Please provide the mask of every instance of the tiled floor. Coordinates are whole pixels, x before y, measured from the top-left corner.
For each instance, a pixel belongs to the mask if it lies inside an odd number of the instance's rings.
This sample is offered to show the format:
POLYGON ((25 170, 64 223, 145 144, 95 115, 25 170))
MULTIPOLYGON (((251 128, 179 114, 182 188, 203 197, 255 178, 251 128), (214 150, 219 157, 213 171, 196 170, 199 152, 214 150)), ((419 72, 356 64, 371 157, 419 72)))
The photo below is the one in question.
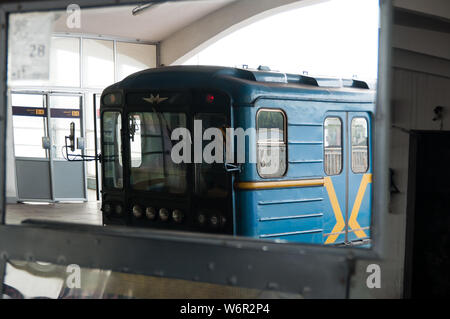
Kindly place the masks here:
POLYGON ((54 204, 40 203, 8 204, 6 208, 6 224, 19 224, 24 220, 28 219, 56 221, 76 223, 80 224, 99 225, 102 223, 100 207, 101 207, 101 202, 95 201, 95 192, 89 191, 89 201, 84 203, 58 203, 54 204))

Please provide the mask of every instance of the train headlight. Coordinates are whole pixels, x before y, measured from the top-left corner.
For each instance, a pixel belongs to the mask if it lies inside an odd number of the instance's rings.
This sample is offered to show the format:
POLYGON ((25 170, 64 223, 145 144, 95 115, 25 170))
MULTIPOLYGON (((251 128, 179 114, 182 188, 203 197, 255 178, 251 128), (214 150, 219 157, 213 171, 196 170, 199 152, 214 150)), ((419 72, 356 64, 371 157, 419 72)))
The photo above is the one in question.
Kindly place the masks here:
POLYGON ((210 222, 212 226, 217 227, 219 224, 219 219, 217 215, 212 215, 210 218, 210 222))
POLYGON ((159 216, 162 221, 167 221, 169 217, 169 211, 165 208, 161 208, 159 211, 159 216))
POLYGON ((106 214, 110 214, 112 212, 112 208, 111 204, 107 203, 105 203, 103 207, 103 212, 106 214))
POLYGON ((143 212, 141 207, 137 205, 134 205, 132 209, 132 210, 134 217, 139 218, 141 218, 143 216, 143 212))
POLYGON ((184 216, 183 212, 180 210, 177 209, 172 212, 172 217, 175 222, 180 223, 181 223, 184 216))
POLYGON ((197 219, 199 223, 199 224, 204 225, 206 222, 206 218, 205 214, 200 213, 197 218, 197 219))
POLYGON ((226 224, 226 220, 227 221, 225 216, 220 216, 219 219, 220 226, 224 226, 226 224))
POLYGON ((154 220, 156 217, 157 212, 155 208, 151 207, 147 207, 146 210, 146 217, 151 220, 154 220))
POLYGON ((115 211, 117 215, 122 215, 123 211, 123 209, 121 205, 119 203, 117 206, 116 204, 115 211))

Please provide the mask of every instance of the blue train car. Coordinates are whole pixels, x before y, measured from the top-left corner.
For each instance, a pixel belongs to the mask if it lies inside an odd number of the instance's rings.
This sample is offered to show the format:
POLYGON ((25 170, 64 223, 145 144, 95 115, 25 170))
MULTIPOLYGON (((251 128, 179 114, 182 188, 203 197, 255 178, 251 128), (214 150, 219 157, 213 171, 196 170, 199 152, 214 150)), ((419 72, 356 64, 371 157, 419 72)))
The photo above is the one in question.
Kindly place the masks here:
POLYGON ((375 95, 365 82, 354 80, 339 80, 273 72, 266 69, 255 70, 204 66, 178 66, 152 69, 136 73, 104 90, 101 103, 102 157, 102 206, 104 225, 118 224, 163 229, 229 234, 264 239, 330 245, 370 242, 372 186, 372 153, 371 134, 375 95), (221 162, 209 162, 202 157, 210 142, 218 138, 208 133, 208 128, 218 128, 226 138, 228 129, 241 130, 246 134, 245 143, 238 142, 235 137, 226 141, 225 152, 232 149, 235 154, 228 160, 225 155, 211 152, 216 158, 226 158, 221 162), (194 142, 199 135, 203 138, 201 143, 193 143, 178 154, 186 161, 174 161, 173 154, 178 142, 187 137, 181 134, 174 140, 178 128, 185 128, 194 142), (244 159, 238 159, 243 149, 244 159))

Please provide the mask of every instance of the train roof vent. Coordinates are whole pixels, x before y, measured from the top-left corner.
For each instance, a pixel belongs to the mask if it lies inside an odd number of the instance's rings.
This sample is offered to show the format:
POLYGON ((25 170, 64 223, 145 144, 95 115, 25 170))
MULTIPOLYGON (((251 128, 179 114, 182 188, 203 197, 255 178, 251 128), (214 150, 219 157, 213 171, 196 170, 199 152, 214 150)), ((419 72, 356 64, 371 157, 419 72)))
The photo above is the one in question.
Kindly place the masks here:
POLYGON ((367 82, 359 80, 353 79, 344 79, 342 80, 344 87, 348 87, 366 89, 370 89, 370 85, 367 82))
POLYGON ((270 67, 262 65, 261 65, 256 69, 259 71, 271 71, 270 67))
POLYGON ((319 87, 323 87, 338 88, 342 87, 342 80, 337 78, 318 77, 314 77, 317 82, 319 87))
POLYGON ((320 87, 325 87, 338 88, 342 87, 342 83, 341 79, 334 78, 318 77, 314 77, 305 75, 291 74, 286 74, 288 84, 289 83, 298 83, 306 85, 310 85, 320 87))

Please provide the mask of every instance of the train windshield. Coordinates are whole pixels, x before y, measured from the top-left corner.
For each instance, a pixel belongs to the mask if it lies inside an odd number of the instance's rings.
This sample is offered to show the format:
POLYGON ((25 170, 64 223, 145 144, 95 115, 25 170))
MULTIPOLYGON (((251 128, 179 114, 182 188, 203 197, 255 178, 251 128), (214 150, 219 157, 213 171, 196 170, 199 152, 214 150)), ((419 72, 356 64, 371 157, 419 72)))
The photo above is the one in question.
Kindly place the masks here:
POLYGON ((171 152, 175 142, 171 140, 171 135, 173 130, 180 127, 186 127, 186 115, 182 113, 137 112, 135 113, 130 113, 128 117, 129 122, 130 144, 130 185, 132 189, 139 191, 145 191, 162 192, 174 194, 184 194, 187 189, 187 168, 185 163, 181 163, 177 164, 172 161, 171 152))

